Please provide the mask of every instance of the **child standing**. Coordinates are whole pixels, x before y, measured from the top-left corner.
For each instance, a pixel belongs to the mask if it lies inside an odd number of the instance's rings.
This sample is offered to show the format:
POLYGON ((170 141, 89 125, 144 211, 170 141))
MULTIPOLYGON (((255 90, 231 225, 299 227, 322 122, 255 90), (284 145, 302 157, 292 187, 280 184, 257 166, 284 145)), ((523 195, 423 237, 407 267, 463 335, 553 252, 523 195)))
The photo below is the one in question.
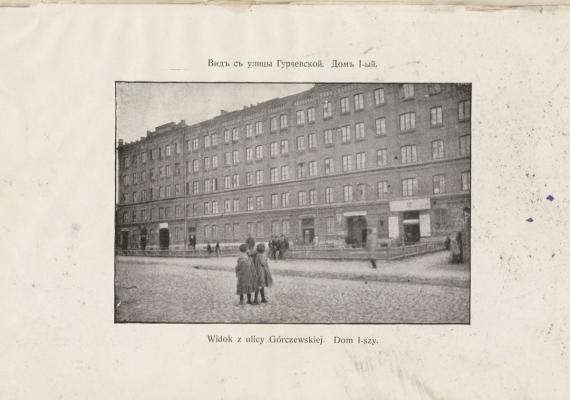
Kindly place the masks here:
POLYGON ((237 293, 241 299, 239 304, 243 304, 244 294, 247 295, 247 304, 253 304, 251 300, 251 293, 255 291, 254 276, 254 272, 252 263, 250 257, 246 254, 248 247, 246 244, 241 244, 239 248, 241 253, 238 258, 236 267, 237 287, 236 295, 237 293))
POLYGON ((257 254, 255 258, 254 264, 255 268, 255 293, 254 304, 258 304, 258 295, 261 294, 261 303, 267 303, 267 300, 265 296, 265 287, 270 287, 273 285, 273 281, 271 273, 268 264, 268 260, 264 252, 265 248, 264 244, 258 244, 257 249, 257 254))

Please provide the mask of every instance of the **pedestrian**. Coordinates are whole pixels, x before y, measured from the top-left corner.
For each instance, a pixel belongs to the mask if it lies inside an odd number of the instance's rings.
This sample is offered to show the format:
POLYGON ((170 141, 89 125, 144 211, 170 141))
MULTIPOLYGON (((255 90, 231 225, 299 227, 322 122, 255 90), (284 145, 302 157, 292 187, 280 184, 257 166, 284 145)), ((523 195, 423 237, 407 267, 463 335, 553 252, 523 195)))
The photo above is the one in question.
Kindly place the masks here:
POLYGON ((289 249, 289 242, 287 237, 283 235, 282 234, 282 239, 280 240, 279 251, 279 259, 285 260, 285 255, 289 249))
POLYGON ((239 247, 240 252, 235 269, 236 273, 237 283, 236 294, 239 295, 239 304, 243 306, 244 295, 247 295, 247 304, 253 304, 251 300, 251 294, 255 292, 254 269, 251 259, 247 254, 248 248, 246 244, 241 244, 239 247))
POLYGON ((451 261, 453 264, 461 262, 460 261, 461 252, 460 249, 460 243, 459 234, 458 232, 454 234, 453 239, 452 239, 450 244, 451 256, 451 261))
POLYGON ((251 233, 248 233, 245 244, 246 244, 249 250, 253 250, 255 245, 255 240, 252 236, 251 233))
POLYGON ((219 241, 216 241, 215 250, 216 256, 219 257, 221 253, 221 251, 219 241))
POLYGON ((269 267, 268 263, 268 259, 265 254, 265 248, 264 244, 258 244, 256 249, 257 253, 254 264, 255 276, 255 295, 254 299, 253 304, 258 304, 258 297, 261 293, 261 303, 268 303, 267 299, 265 296, 265 288, 273 286, 273 279, 269 267))
POLYGON ((447 235, 445 241, 444 240, 444 245, 446 250, 450 250, 450 244, 451 240, 449 236, 450 235, 447 235))
POLYGON ((206 250, 208 258, 209 257, 212 253, 213 252, 210 242, 207 242, 206 250))
POLYGON ((375 255, 377 244, 377 238, 376 229, 372 228, 368 228, 367 231, 366 245, 366 249, 368 256, 370 262, 373 269, 377 268, 376 262, 375 255))

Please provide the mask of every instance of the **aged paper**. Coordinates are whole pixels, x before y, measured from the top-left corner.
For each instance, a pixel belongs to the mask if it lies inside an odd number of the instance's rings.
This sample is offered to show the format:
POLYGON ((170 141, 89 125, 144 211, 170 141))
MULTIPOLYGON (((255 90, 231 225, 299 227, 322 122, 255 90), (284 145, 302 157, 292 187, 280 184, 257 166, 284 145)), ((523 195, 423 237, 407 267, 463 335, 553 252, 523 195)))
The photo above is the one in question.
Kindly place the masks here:
POLYGON ((566 399, 570 395, 568 285, 568 243, 566 230, 569 188, 566 176, 569 141, 569 9, 562 7, 525 8, 488 12, 471 11, 461 7, 393 6, 92 6, 42 5, 0 10, 0 107, 2 118, 1 206, 3 267, 0 291, 2 302, 0 397, 8 399, 153 399, 157 398, 262 399, 308 398, 352 399, 566 399), (463 82, 472 83, 471 270, 470 324, 460 325, 119 324, 115 323, 114 278, 116 179, 115 100, 116 81, 195 82, 463 82), (323 343, 209 343, 208 335, 240 337, 323 337, 323 343), (334 336, 378 339, 373 342, 334 344, 334 336), (272 67, 247 68, 247 61, 273 61, 272 67), (332 68, 333 60, 353 62, 356 67, 332 68), (376 67, 358 67, 358 61, 375 61, 376 67), (277 59, 300 64, 277 68, 277 59), (303 65, 320 60, 324 67, 312 68, 303 65), (230 66, 216 66, 207 60, 227 61, 230 66))

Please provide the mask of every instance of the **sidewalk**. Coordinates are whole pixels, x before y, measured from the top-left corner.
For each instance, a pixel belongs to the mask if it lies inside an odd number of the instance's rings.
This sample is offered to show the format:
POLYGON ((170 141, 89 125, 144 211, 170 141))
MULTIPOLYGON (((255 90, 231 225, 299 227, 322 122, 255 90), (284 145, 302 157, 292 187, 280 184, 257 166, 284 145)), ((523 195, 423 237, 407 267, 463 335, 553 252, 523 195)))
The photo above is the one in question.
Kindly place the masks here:
MULTIPOLYGON (((414 283, 468 288, 470 284, 470 266, 465 264, 448 264, 449 252, 443 251, 396 261, 377 261, 378 269, 373 271, 368 261, 354 260, 345 261, 331 260, 270 260, 270 269, 274 275, 296 276, 300 277, 372 281, 414 283)), ((117 256, 117 262, 125 261, 131 263, 166 265, 186 265, 190 268, 234 272, 236 257, 182 258, 173 258, 117 256)))

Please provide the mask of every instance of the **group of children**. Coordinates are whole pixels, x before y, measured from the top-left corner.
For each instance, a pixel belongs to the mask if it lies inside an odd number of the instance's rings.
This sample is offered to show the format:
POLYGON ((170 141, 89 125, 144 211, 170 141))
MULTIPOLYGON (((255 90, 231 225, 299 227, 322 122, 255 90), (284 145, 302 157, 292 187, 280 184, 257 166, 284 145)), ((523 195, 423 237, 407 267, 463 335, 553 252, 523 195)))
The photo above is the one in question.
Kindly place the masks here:
POLYGON ((240 299, 240 304, 244 304, 244 294, 247 298, 247 304, 255 305, 259 304, 259 295, 261 295, 261 303, 267 303, 267 299, 265 296, 265 288, 273 286, 273 281, 271 273, 269 269, 268 262, 265 252, 265 248, 264 244, 258 244, 255 248, 251 243, 246 241, 246 243, 240 245, 239 249, 241 253, 237 260, 236 270, 237 282, 237 293, 240 299), (252 302, 252 292, 255 296, 252 302))

